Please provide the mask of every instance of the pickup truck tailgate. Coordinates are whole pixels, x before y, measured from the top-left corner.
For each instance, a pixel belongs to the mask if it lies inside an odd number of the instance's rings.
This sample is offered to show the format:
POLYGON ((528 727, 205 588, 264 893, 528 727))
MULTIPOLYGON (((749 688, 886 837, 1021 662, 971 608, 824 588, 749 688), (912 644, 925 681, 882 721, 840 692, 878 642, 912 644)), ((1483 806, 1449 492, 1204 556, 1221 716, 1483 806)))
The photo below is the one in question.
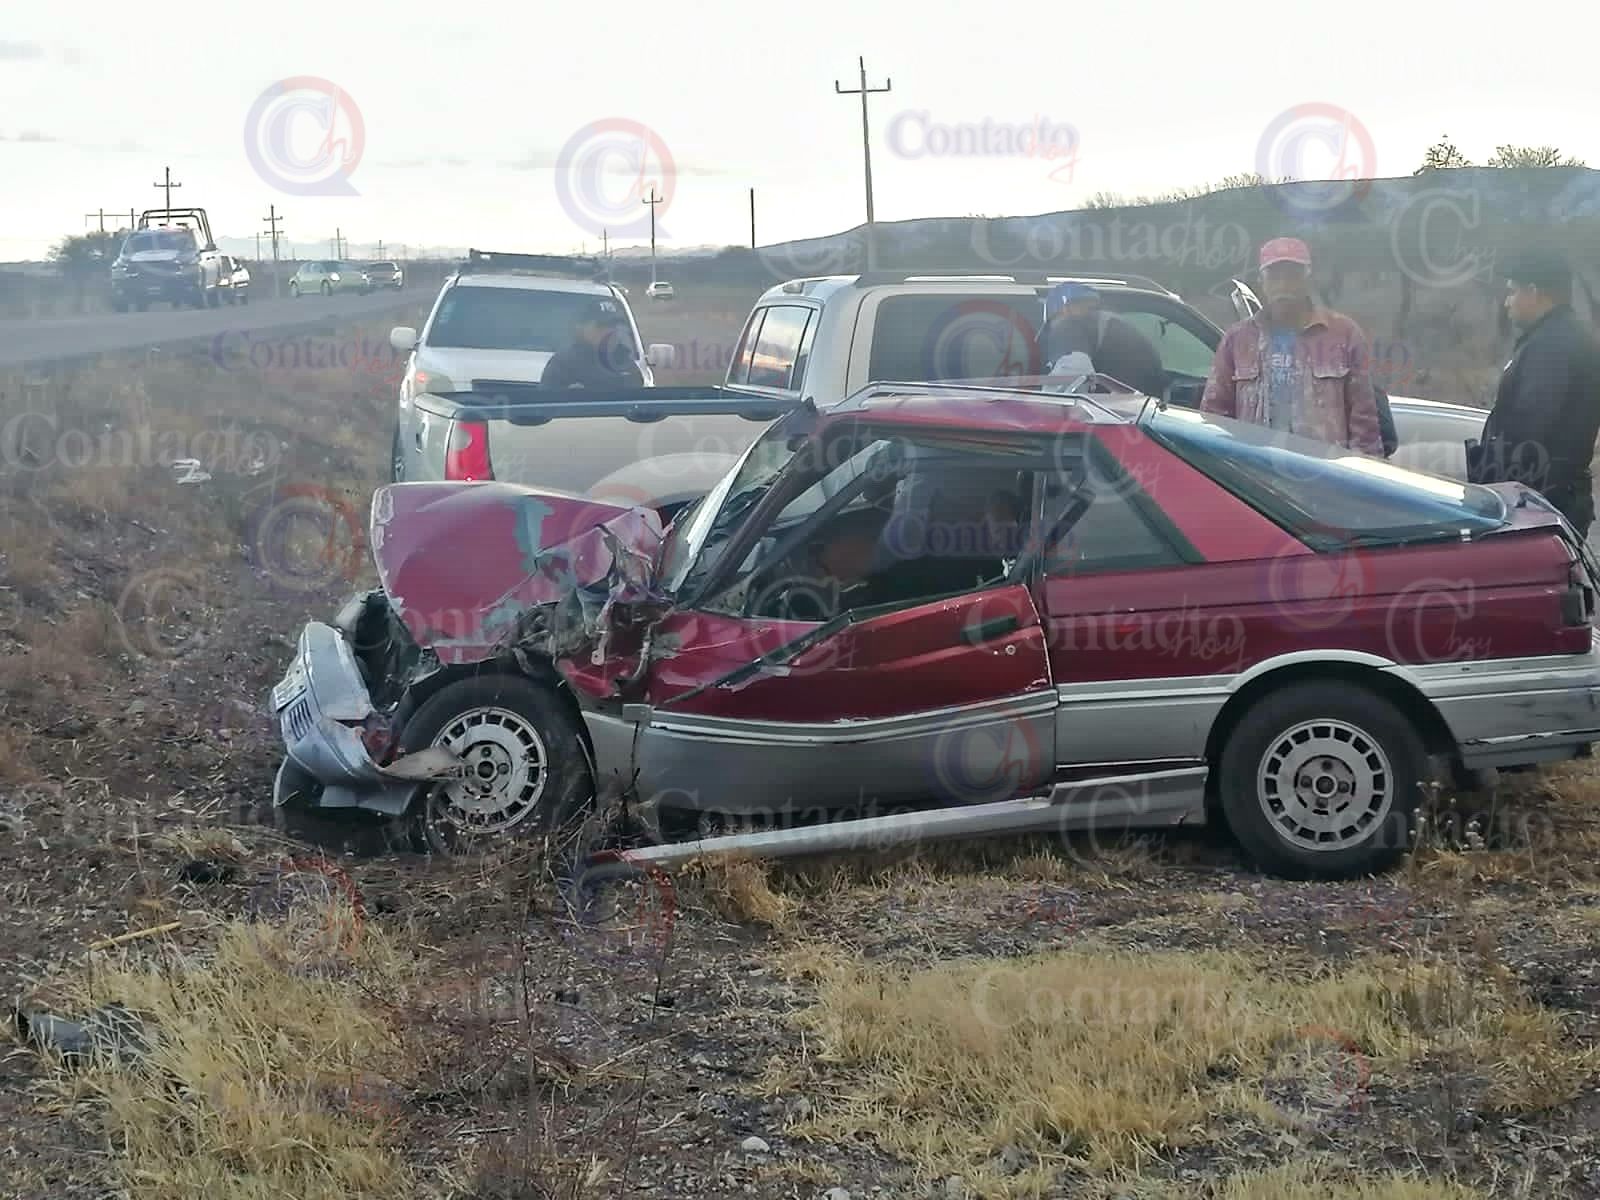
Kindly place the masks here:
POLYGON ((447 464, 450 449, 472 438, 486 438, 492 478, 578 495, 590 495, 658 507, 678 504, 704 494, 771 422, 793 407, 795 402, 741 394, 718 388, 639 388, 614 392, 544 391, 532 386, 527 390, 418 395, 415 447, 407 447, 406 481, 434 481, 454 477, 447 464))

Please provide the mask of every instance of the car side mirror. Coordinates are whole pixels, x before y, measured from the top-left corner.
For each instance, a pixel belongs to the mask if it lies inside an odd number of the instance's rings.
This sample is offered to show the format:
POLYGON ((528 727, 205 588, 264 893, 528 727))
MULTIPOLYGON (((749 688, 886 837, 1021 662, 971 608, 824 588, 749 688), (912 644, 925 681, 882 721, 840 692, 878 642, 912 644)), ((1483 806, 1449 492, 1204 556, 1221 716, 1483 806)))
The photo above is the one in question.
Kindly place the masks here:
POLYGON ((671 369, 675 364, 675 348, 672 344, 662 343, 656 343, 649 346, 646 353, 646 362, 654 369, 671 369))
POLYGON ((415 348, 418 338, 416 329, 412 327, 401 326, 392 328, 389 339, 391 347, 395 350, 402 353, 409 352, 415 348))

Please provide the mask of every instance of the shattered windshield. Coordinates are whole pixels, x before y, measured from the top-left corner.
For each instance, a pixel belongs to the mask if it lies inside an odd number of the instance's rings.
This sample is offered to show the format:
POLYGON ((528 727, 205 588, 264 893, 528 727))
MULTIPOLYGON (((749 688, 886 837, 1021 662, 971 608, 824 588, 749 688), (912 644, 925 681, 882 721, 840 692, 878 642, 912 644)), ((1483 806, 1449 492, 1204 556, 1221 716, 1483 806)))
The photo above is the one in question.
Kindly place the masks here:
POLYGON ((705 544, 724 537, 736 527, 738 519, 772 483, 795 453, 788 446, 789 436, 781 420, 747 449, 741 458, 705 497, 684 514, 684 520, 674 529, 668 549, 662 578, 667 592, 676 592, 682 585, 705 544))

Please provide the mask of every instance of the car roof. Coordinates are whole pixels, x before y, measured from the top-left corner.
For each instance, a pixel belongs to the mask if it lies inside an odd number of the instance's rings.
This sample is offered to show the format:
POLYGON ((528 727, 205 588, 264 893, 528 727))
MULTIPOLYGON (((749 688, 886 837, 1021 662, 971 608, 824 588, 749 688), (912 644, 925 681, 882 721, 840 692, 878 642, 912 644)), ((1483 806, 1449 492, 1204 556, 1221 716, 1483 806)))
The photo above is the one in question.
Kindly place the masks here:
POLYGON ((819 412, 823 424, 870 415, 874 424, 957 430, 983 429, 1020 434, 1057 434, 1100 425, 1134 424, 1133 417, 1112 407, 1119 401, 1141 403, 1146 399, 1132 390, 1101 400, 1089 395, 1046 393, 1024 389, 957 384, 873 383, 819 412))
POLYGON ((1171 297, 1177 295, 1155 281, 1141 276, 1105 274, 1050 274, 1036 273, 1006 274, 885 271, 851 275, 832 275, 795 278, 771 287, 762 295, 759 304, 797 295, 825 301, 834 294, 854 288, 909 286, 943 286, 999 292, 1038 293, 1059 283, 1069 282, 1090 285, 1102 290, 1150 293, 1171 297))
POLYGON ((613 293, 607 284, 581 280, 565 279, 557 277, 483 273, 475 272, 470 275, 456 278, 452 285, 456 287, 486 287, 549 291, 600 296, 609 296, 613 293))

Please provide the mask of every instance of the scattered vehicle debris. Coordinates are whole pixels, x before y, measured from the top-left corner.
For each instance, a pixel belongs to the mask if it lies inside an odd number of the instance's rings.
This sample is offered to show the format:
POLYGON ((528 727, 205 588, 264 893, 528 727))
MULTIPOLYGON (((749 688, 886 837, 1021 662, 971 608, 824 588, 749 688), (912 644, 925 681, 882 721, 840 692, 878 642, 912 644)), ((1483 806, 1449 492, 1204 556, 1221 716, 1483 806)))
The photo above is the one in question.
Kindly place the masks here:
POLYGON ((212 477, 210 473, 205 470, 199 460, 191 458, 174 460, 170 465, 175 477, 175 482, 180 485, 198 484, 210 481, 212 477))
POLYGON ((66 1065, 73 1067, 85 1066, 97 1060, 109 1060, 122 1063, 133 1062, 145 1056, 149 1049, 149 1038, 144 1022, 130 1010, 120 1004, 110 1004, 93 1011, 80 1022, 39 1011, 30 1011, 20 1005, 14 1010, 18 1038, 42 1051, 58 1054, 66 1065))

